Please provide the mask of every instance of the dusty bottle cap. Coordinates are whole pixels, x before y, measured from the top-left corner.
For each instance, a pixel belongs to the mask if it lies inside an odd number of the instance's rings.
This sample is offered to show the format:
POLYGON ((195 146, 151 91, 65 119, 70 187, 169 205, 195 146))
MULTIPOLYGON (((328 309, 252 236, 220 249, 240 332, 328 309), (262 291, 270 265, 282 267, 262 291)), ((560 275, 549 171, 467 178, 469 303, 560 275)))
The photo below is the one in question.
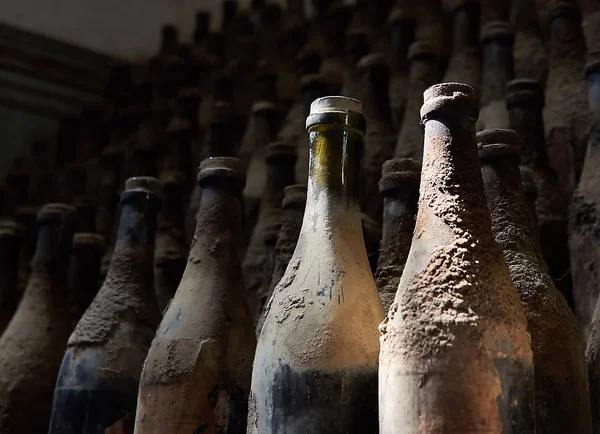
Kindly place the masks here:
POLYGON ((79 233, 75 233, 73 239, 73 248, 77 249, 82 248, 90 247, 95 248, 100 250, 104 249, 105 245, 105 241, 103 236, 96 233, 81 232, 79 233))
POLYGON ((587 53, 587 62, 585 66, 585 70, 586 76, 593 74, 600 74, 600 51, 593 51, 587 53))
POLYGON ((521 183, 524 191, 527 195, 532 197, 537 198, 538 194, 538 189, 535 180, 533 172, 530 168, 524 166, 520 166, 519 169, 520 169, 521 183))
POLYGON ((423 94, 424 103, 420 109, 421 122, 424 123, 430 118, 435 117, 468 117, 477 120, 479 112, 478 103, 474 90, 471 86, 461 83, 452 83, 443 83, 434 85, 425 90, 423 94))
POLYGON ((198 182, 202 185, 203 181, 213 177, 222 177, 234 179, 239 181, 242 190, 246 183, 246 165, 243 160, 231 157, 209 157, 201 162, 198 175, 198 182))
POLYGON ((499 157, 510 157, 519 160, 519 148, 518 135, 514 130, 506 129, 489 129, 477 133, 477 143, 479 151, 480 160, 493 159, 499 157))
POLYGON ((386 60, 384 55, 381 53, 373 53, 362 57, 358 63, 357 68, 364 71, 369 68, 376 68, 389 69, 389 66, 386 60))
POLYGON ((272 143, 267 146, 266 161, 282 157, 286 157, 296 159, 297 157, 297 153, 296 146, 292 144, 285 140, 281 140, 272 143))
POLYGON ((153 177, 143 176, 138 177, 133 177, 126 180, 124 192, 141 192, 149 194, 153 194, 157 196, 162 197, 163 191, 163 186, 161 182, 157 179, 153 177))
POLYGON ((42 206, 37 215, 37 221, 40 223, 55 221, 64 221, 70 223, 74 223, 76 219, 76 210, 73 206, 62 203, 49 203, 42 206))
POLYGON ((382 166, 382 177, 379 183, 379 189, 382 193, 390 190, 412 188, 418 188, 420 180, 421 164, 416 160, 409 158, 396 158, 385 161, 382 166))
POLYGON ((436 57, 438 54, 436 50, 429 42, 425 41, 415 41, 410 45, 407 56, 407 60, 413 60, 418 58, 427 57, 436 57))
POLYGON ((514 44, 514 33, 512 29, 508 23, 503 21, 491 21, 482 26, 480 38, 482 45, 492 40, 495 40, 501 38, 505 38, 514 44))
POLYGON ((306 128, 319 124, 329 123, 350 126, 365 131, 366 129, 366 122, 362 110, 361 102, 352 98, 341 96, 326 96, 313 101, 310 108, 310 113, 306 121, 306 128))
POLYGON ((24 236, 26 229, 23 225, 20 224, 15 220, 11 218, 2 218, 0 221, 0 236, 5 237, 20 237, 24 236))
POLYGON ((567 16, 572 16, 581 19, 581 13, 578 6, 574 1, 566 0, 552 0, 549 7, 550 13, 550 21, 560 17, 567 16))
POLYGON ((531 102, 536 102, 542 106, 544 105, 544 94, 542 86, 537 80, 526 78, 519 78, 509 82, 507 86, 506 106, 510 109, 514 105, 531 102))
POLYGON ((284 188, 284 198, 282 203, 282 207, 286 208, 289 206, 296 206, 300 205, 304 207, 306 203, 307 197, 307 185, 303 184, 294 184, 296 185, 291 185, 284 188))

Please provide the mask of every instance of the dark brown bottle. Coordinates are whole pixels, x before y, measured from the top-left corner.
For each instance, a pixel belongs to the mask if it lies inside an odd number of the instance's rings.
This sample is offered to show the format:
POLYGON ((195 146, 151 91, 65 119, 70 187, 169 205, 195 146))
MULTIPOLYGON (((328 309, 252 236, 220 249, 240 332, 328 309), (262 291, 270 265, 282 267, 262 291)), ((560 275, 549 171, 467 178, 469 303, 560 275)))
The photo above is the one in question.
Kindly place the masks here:
POLYGON ((127 179, 121 198, 122 209, 117 240, 108 273, 100 290, 70 336, 56 384, 49 433, 98 434, 123 419, 134 415, 137 397, 139 378, 145 358, 161 316, 155 300, 153 265, 157 215, 161 205, 162 186, 157 179, 149 177, 127 179))
POLYGON ((549 70, 545 95, 546 103, 544 111, 545 128, 547 136, 551 135, 554 128, 567 127, 572 134, 571 141, 551 142, 552 146, 549 150, 551 163, 558 174, 565 173, 565 169, 560 166, 565 164, 563 159, 553 155, 562 148, 572 151, 574 177, 577 181, 581 174, 586 151, 588 131, 591 123, 591 119, 588 108, 587 93, 587 83, 583 71, 585 67, 586 57, 586 51, 585 40, 582 29, 580 12, 575 2, 567 0, 557 0, 552 3, 550 22, 549 58, 549 70))
POLYGON ((380 432, 384 434, 401 431, 413 433, 422 431, 453 432, 534 433, 534 379, 532 353, 525 315, 501 251, 494 239, 483 187, 475 137, 475 123, 478 111, 477 99, 472 88, 459 82, 433 85, 423 95, 424 102, 421 112, 425 135, 418 210, 412 244, 395 299, 387 318, 381 326, 381 346, 379 372, 380 432))
POLYGON ((46 433, 52 404, 52 393, 60 365, 60 361, 72 326, 68 309, 67 270, 75 222, 75 209, 65 204, 54 203, 45 205, 38 214, 39 234, 35 256, 32 262, 32 269, 25 293, 14 316, 0 339, 0 433, 46 433))
POLYGON ((245 170, 243 161, 232 158, 214 157, 202 162, 197 179, 203 189, 196 231, 185 271, 175 296, 169 306, 150 348, 141 377, 135 429, 135 434, 204 432, 209 433, 244 433, 246 428, 247 404, 253 357, 256 343, 252 326, 252 319, 246 303, 246 294, 240 266, 239 241, 242 236, 243 210, 241 194, 245 181, 245 170))
POLYGON ((286 186, 294 184, 295 165, 297 157, 295 145, 284 142, 275 142, 268 146, 266 158, 267 185, 261 200, 259 214, 242 265, 246 286, 248 293, 249 304, 253 320, 256 321, 261 310, 259 292, 263 285, 264 275, 265 252, 264 248, 265 230, 274 224, 281 222, 283 193, 286 186))
POLYGON ((509 128, 509 120, 505 102, 508 84, 514 77, 513 55, 514 35, 507 22, 495 21, 484 25, 481 30, 481 39, 483 58, 481 97, 480 103, 481 109, 477 127, 479 130, 497 128, 509 128))
POLYGON ((382 203, 378 187, 382 164, 393 156, 396 138, 392 120, 389 98, 389 67, 383 55, 378 53, 365 56, 357 63, 357 68, 362 74, 360 85, 360 98, 368 127, 364 140, 365 146, 363 161, 363 179, 361 195, 361 210, 374 220, 380 223, 382 216, 382 203))
POLYGON ((481 62, 479 52, 479 29, 480 5, 478 1, 469 0, 453 1, 453 33, 452 52, 446 72, 443 79, 444 82, 462 82, 469 85, 475 89, 478 94, 481 86, 481 62))
POLYGON ((282 205, 283 210, 281 220, 281 226, 274 247, 274 261, 272 269, 272 275, 269 282, 268 291, 259 293, 259 299, 261 307, 260 318, 258 324, 257 331, 261 329, 266 305, 275 287, 279 282, 283 276, 295 249, 302 225, 306 202, 306 185, 296 184, 285 187, 282 205))
POLYGON ((67 285, 69 293, 69 305, 73 327, 75 326, 95 297, 101 285, 100 274, 101 259, 104 252, 105 246, 104 238, 99 234, 91 232, 76 232, 73 238, 73 243, 67 279, 67 285))
POLYGON ((544 120, 542 112, 544 105, 544 97, 541 85, 533 79, 517 79, 509 82, 506 104, 508 110, 510 127, 516 131, 520 138, 521 144, 521 155, 523 164, 533 170, 538 188, 538 197, 536 204, 540 235, 540 247, 549 268, 550 275, 554 281, 557 289, 564 295, 570 305, 573 306, 573 290, 571 279, 568 245, 567 219, 568 203, 565 199, 565 194, 561 189, 555 174, 549 165, 544 134, 544 120))
POLYGON ((528 78, 536 80, 541 83, 545 83, 548 72, 548 55, 546 45, 541 36, 541 30, 536 7, 536 0, 512 0, 511 13, 511 24, 515 32, 515 41, 513 54, 514 58, 514 63, 515 77, 522 78, 528 78))
POLYGON ((511 278, 520 296, 527 320, 532 345, 535 379, 535 402, 536 428, 539 432, 562 434, 567 432, 592 433, 592 426, 583 337, 576 324, 576 320, 565 299, 557 290, 545 269, 538 245, 530 230, 528 211, 520 181, 518 136, 513 130, 487 130, 477 134, 484 186, 492 221, 492 229, 496 241, 504 253, 504 257, 510 271, 511 278))
POLYGON ((375 275, 376 282, 383 308, 386 315, 394 300, 411 245, 417 211, 417 207, 421 166, 417 161, 409 159, 393 159, 385 162, 382 167, 382 175, 379 186, 384 203, 382 233, 379 258, 375 275))
POLYGON ((416 27, 416 18, 414 10, 410 8, 396 7, 390 12, 389 23, 390 42, 392 55, 392 64, 389 94, 392 113, 392 117, 396 130, 400 129, 404 113, 407 100, 407 91, 409 71, 408 52, 410 45, 414 42, 416 27))
MULTIPOLYGON (((532 234, 539 243, 539 227, 536 207, 536 203, 538 196, 538 188, 535 179, 534 172, 528 167, 524 166, 520 166, 520 170, 521 182, 524 192, 528 213, 530 228, 532 234)), ((544 261, 544 266, 547 266, 544 261)))
MULTIPOLYGON (((575 312, 578 318, 580 327, 590 344, 590 326, 597 310, 597 302, 600 291, 600 252, 596 250, 598 229, 600 225, 600 211, 598 207, 600 196, 598 170, 597 166, 600 162, 600 155, 598 151, 600 143, 600 53, 589 53, 586 70, 589 86, 589 105, 591 113, 594 119, 594 123, 590 131, 587 153, 580 181, 574 193, 570 207, 569 222, 569 246, 571 262, 571 273, 573 281, 573 292, 575 304, 575 312)), ((600 427, 600 414, 594 414, 598 429, 600 427)), ((600 389, 592 395, 596 399, 600 398, 600 389)), ((592 389, 598 386, 593 383, 597 380, 590 378, 592 389)))
POLYGON ((161 313, 165 310, 178 287, 186 265, 188 253, 188 247, 185 242, 184 233, 184 214, 183 203, 185 191, 185 174, 181 172, 164 172, 161 176, 161 181, 164 187, 164 204, 158 216, 154 265, 156 299, 161 313))
POLYGON ((0 337, 1 337, 17 308, 20 295, 18 286, 19 254, 26 230, 12 219, 2 219, 0 222, 0 337))
POLYGON ((312 433, 342 434, 377 432, 377 356, 379 347, 377 325, 383 319, 383 313, 368 263, 362 233, 358 192, 362 138, 365 132, 365 121, 358 101, 342 97, 325 97, 314 101, 306 124, 310 135, 311 156, 307 203, 302 230, 293 256, 281 281, 276 287, 268 303, 254 361, 248 419, 248 433, 255 434, 285 433, 289 434, 312 433))
POLYGON ((408 57, 410 64, 410 68, 408 84, 406 108, 402 124, 396 144, 394 157, 399 158, 412 158, 421 162, 423 149, 423 132, 419 122, 419 111, 422 104, 422 95, 424 90, 436 82, 439 77, 439 57, 435 49, 429 43, 421 41, 417 41, 410 46, 408 57))

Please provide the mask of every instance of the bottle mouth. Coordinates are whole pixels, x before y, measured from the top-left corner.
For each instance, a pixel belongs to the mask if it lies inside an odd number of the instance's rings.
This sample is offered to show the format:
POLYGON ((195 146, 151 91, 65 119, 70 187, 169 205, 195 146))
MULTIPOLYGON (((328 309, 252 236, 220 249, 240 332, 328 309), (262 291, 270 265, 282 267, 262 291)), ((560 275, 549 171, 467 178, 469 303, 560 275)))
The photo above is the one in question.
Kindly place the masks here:
POLYGON ((326 96, 317 99, 312 102, 310 108, 310 113, 306 121, 306 127, 307 129, 315 125, 328 123, 349 126, 366 132, 366 122, 362 110, 362 104, 356 99, 343 96, 326 96))
POLYGON ((163 185, 158 179, 154 177, 144 176, 134 177, 127 179, 125 183, 125 187, 124 191, 127 192, 138 191, 150 194, 153 194, 162 197, 163 191, 163 185))
POLYGON ((384 193, 391 190, 408 189, 418 190, 420 181, 421 165, 418 161, 410 158, 396 158, 385 161, 382 166, 382 177, 379 183, 379 189, 381 193, 384 193))
POLYGON ((510 43, 514 43, 514 33, 509 23, 502 21, 494 21, 486 24, 482 27, 481 32, 480 40, 482 44, 488 43, 488 42, 503 38, 510 40, 510 43))
POLYGON ((62 203, 49 203, 42 206, 37 215, 37 220, 39 223, 43 223, 55 221, 63 221, 70 222, 74 223, 76 219, 76 210, 73 206, 62 203))
POLYGON ((423 98, 424 102, 420 110, 421 124, 424 124, 428 119, 437 117, 460 118, 471 118, 474 120, 478 119, 479 111, 478 102, 476 98, 474 89, 470 86, 462 83, 449 82, 432 85, 423 92, 423 98))
POLYGON ((514 130, 504 129, 489 129, 477 133, 477 143, 480 160, 493 159, 500 157, 507 157, 519 161, 520 157, 518 137, 514 130))
POLYGON ((209 157, 201 162, 197 179, 200 184, 204 184, 207 179, 212 178, 228 178, 239 182, 242 190, 246 184, 246 165, 243 160, 232 157, 209 157))
POLYGON ((103 249, 105 246, 105 241, 103 236, 99 234, 95 233, 79 232, 81 233, 75 233, 73 239, 73 248, 94 247, 98 249, 103 249))
POLYGON ((526 78, 518 78, 520 79, 515 79, 509 82, 507 87, 506 106, 509 108, 516 104, 528 102, 532 101, 537 102, 543 106, 544 104, 544 96, 541 84, 537 80, 526 78))

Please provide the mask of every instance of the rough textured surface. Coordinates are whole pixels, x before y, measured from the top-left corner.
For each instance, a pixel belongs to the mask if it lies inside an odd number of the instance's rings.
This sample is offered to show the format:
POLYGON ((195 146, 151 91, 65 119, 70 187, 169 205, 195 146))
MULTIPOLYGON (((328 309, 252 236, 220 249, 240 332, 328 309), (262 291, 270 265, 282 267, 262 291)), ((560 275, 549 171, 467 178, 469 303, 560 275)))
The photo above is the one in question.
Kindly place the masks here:
MULTIPOLYGON (((176 294, 166 311, 147 358, 141 378, 136 420, 135 434, 174 432, 239 433, 245 432, 247 404, 255 342, 251 317, 245 301, 245 290, 241 272, 238 243, 241 235, 242 221, 242 208, 239 198, 240 192, 211 187, 211 181, 203 181, 204 191, 198 215, 198 222, 186 269, 176 294)), ((219 179, 217 184, 227 180, 219 179)))
MULTIPOLYGON (((561 293, 557 290, 542 264, 542 257, 536 242, 531 234, 528 222, 527 207, 519 179, 519 170, 517 164, 518 148, 512 145, 512 155, 493 155, 493 148, 488 158, 482 159, 482 168, 485 190, 492 221, 492 227, 495 239, 502 249, 509 268, 512 280, 519 293, 528 322, 534 361, 535 383, 536 428, 539 432, 560 434, 567 432, 592 433, 592 428, 586 365, 584 354, 584 341, 573 314, 561 293)), ((490 141, 484 137, 491 145, 483 145, 483 150, 506 141, 501 134, 490 141)))
POLYGON ((500 250, 493 240, 490 219, 485 201, 474 136, 474 118, 460 117, 454 121, 438 120, 445 113, 457 114, 467 106, 470 112, 477 105, 467 88, 457 85, 439 85, 431 88, 425 96, 426 105, 436 111, 425 110, 425 148, 421 178, 419 208, 413 242, 396 297, 385 322, 381 325, 380 382, 380 433, 394 433, 400 425, 408 432, 444 433, 449 432, 480 432, 533 433, 533 363, 525 316, 500 250))

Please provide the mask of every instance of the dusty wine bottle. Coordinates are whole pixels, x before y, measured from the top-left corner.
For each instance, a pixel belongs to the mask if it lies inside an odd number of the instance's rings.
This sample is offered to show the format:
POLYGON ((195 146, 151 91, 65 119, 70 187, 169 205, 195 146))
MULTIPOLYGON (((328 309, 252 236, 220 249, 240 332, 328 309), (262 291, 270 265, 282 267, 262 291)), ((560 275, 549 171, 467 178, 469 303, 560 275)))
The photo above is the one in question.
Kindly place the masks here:
POLYGON ((149 177, 129 178, 121 197, 122 208, 117 239, 107 276, 99 292, 80 320, 69 339, 56 384, 49 434, 101 434, 107 428, 123 419, 134 416, 140 375, 144 361, 160 320, 160 314, 155 299, 153 270, 156 221, 162 198, 162 185, 157 179, 149 177))
POLYGON ((248 433, 370 433, 377 431, 377 358, 378 350, 377 325, 383 318, 383 312, 368 262, 363 239, 358 201, 359 174, 365 124, 359 101, 344 97, 324 97, 314 101, 306 124, 310 137, 310 162, 307 204, 301 233, 293 256, 283 277, 268 303, 254 361, 248 419, 248 433))
POLYGON ((513 282, 521 298, 531 336, 535 378, 535 404, 536 428, 537 432, 562 434, 567 432, 592 433, 591 417, 583 337, 577 326, 576 320, 565 299, 557 290, 542 264, 542 256, 536 241, 530 231, 529 219, 518 167, 519 157, 518 136, 513 130, 486 130, 477 134, 478 145, 485 191, 492 222, 492 230, 496 241, 502 250, 513 282))
POLYGON ((75 209, 59 202, 43 205, 37 216, 39 230, 35 255, 32 262, 31 273, 25 292, 18 308, 0 340, 0 433, 41 433, 47 430, 52 404, 52 392, 69 334, 72 327, 68 309, 67 270, 75 222, 75 209))
POLYGON ((396 296, 386 320, 381 326, 381 342, 379 382, 380 433, 453 432, 534 433, 534 383, 532 354, 525 315, 502 254, 493 237, 490 218, 484 194, 475 138, 475 123, 478 113, 477 100, 471 87, 460 83, 445 83, 432 86, 424 92, 421 113, 425 136, 417 218, 412 244, 396 296))
POLYGON ((536 205, 536 201, 538 197, 538 190, 533 172, 530 168, 524 166, 520 166, 521 183, 523 188, 528 212, 530 228, 532 235, 539 241, 539 229, 536 205))
POLYGON ((176 293, 165 314, 149 352, 141 378, 135 429, 135 434, 203 432, 245 433, 248 395, 250 384, 252 359, 256 344, 241 271, 238 244, 242 234, 242 209, 241 192, 245 184, 245 167, 242 161, 234 158, 215 157, 202 161, 197 179, 203 189, 195 235, 184 274, 176 293))
POLYGON ((385 162, 382 167, 382 175, 379 186, 383 200, 383 220, 379 259, 375 276, 381 301, 386 315, 394 299, 411 245, 417 211, 421 165, 417 161, 410 159, 393 159, 385 162))
POLYGON ((513 51, 515 76, 521 78, 527 78, 536 80, 541 83, 545 82, 548 71, 548 56, 545 43, 542 39, 541 34, 536 5, 536 0, 513 0, 511 4, 511 23, 515 31, 515 42, 513 51))

